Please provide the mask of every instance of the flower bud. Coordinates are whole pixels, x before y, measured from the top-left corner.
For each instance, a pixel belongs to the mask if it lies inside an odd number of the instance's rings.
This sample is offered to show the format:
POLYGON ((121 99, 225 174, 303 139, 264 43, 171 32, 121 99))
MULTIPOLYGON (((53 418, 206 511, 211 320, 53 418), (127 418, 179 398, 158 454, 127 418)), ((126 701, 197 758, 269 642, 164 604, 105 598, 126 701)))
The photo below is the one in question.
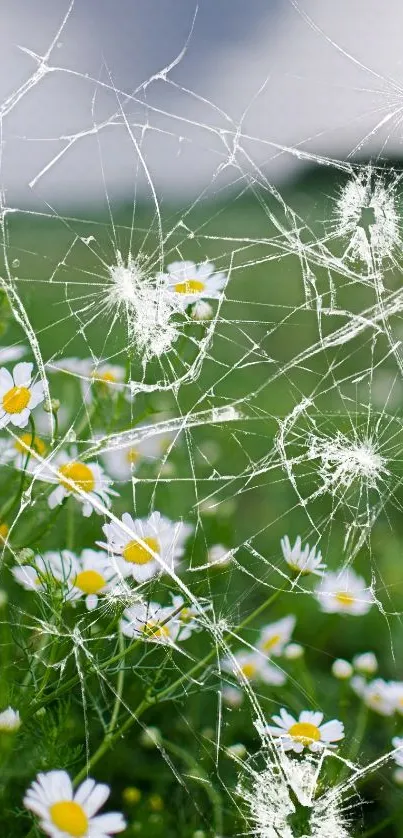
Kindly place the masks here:
POLYGON ((347 661, 343 659, 336 659, 333 664, 331 669, 333 676, 340 680, 346 680, 352 677, 353 672, 353 668, 351 664, 347 661))
POLYGON ((304 648, 300 644, 294 643, 289 643, 284 650, 284 656, 289 660, 296 660, 301 658, 304 654, 304 648))
POLYGON ((372 675, 377 671, 378 667, 378 663, 375 654, 371 652, 361 654, 357 655, 353 658, 353 664, 356 670, 361 673, 365 675, 372 675))
POLYGON ((43 408, 46 412, 51 413, 56 413, 60 408, 60 401, 57 399, 49 399, 51 400, 46 400, 43 405, 43 408))
POLYGON ((203 300, 200 300, 194 304, 191 309, 191 319, 198 321, 210 320, 213 315, 213 310, 211 305, 207 302, 203 300))
POLYGON ((144 729, 141 734, 139 738, 140 743, 143 747, 148 748, 158 747, 161 743, 162 739, 161 731, 156 727, 151 726, 144 729))

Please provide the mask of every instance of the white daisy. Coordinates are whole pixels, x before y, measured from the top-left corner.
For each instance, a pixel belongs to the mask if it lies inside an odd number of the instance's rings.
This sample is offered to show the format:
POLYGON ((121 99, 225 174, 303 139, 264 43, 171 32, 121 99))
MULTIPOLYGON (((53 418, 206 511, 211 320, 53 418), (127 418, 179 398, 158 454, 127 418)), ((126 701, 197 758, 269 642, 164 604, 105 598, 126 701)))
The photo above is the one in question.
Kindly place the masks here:
POLYGON ((132 576, 137 582, 143 582, 162 572, 172 572, 177 559, 181 558, 184 552, 184 545, 193 528, 181 522, 172 522, 158 512, 153 512, 147 519, 133 519, 129 513, 124 513, 121 520, 121 524, 112 523, 103 525, 103 531, 107 539, 106 543, 98 542, 99 546, 106 548, 114 558, 114 563, 122 577, 132 576))
POLYGON ((88 548, 83 550, 80 556, 75 558, 75 563, 68 581, 70 590, 68 598, 74 601, 85 596, 85 603, 88 610, 92 610, 97 607, 99 596, 109 594, 115 587, 119 580, 115 570, 111 565, 108 555, 102 551, 97 551, 88 548))
POLYGON ((0 370, 0 429, 11 423, 20 428, 25 427, 28 423, 31 411, 44 399, 43 384, 40 380, 32 385, 32 379, 33 363, 21 362, 14 367, 12 375, 4 366, 0 370))
MULTIPOLYGON (((98 390, 98 393, 104 396, 113 396, 122 392, 126 392, 128 400, 131 400, 130 390, 125 385, 126 372, 124 367, 106 362, 102 362, 93 364, 90 373, 90 384, 95 386, 98 390)), ((81 382, 81 386, 83 397, 85 402, 90 402, 92 395, 92 387, 85 386, 87 382, 81 382)))
POLYGON ((13 463, 16 469, 22 470, 27 462, 31 459, 33 453, 37 454, 41 457, 45 457, 47 452, 48 446, 46 442, 40 437, 36 435, 33 436, 29 431, 26 431, 18 437, 14 438, 10 436, 6 439, 0 441, 0 461, 3 463, 13 463))
POLYGON ((66 452, 59 452, 53 459, 35 466, 30 469, 35 478, 46 482, 58 484, 54 491, 47 497, 50 510, 61 504, 66 497, 73 495, 76 501, 82 504, 84 517, 89 517, 94 509, 97 514, 103 514, 101 510, 97 510, 97 502, 101 501, 109 509, 111 505, 111 496, 117 496, 116 492, 111 489, 111 481, 99 464, 95 462, 82 462, 75 453, 69 456, 66 452))
POLYGON ((321 712, 302 711, 297 720, 282 707, 280 715, 271 717, 277 726, 266 726, 263 731, 280 740, 282 746, 285 751, 292 750, 297 753, 301 753, 305 747, 312 751, 317 751, 323 748, 331 748, 336 747, 332 744, 344 738, 344 727, 341 721, 333 720, 322 724, 323 716, 321 712))
POLYGON ((30 810, 39 817, 41 829, 53 838, 106 838, 125 829, 126 824, 122 815, 116 811, 101 815, 95 815, 109 797, 110 791, 109 785, 98 784, 91 778, 87 779, 74 791, 68 772, 55 770, 45 773, 39 773, 36 779, 28 789, 23 801, 26 808, 30 810))
POLYGON ((94 384, 103 389, 110 394, 122 392, 125 388, 124 384, 126 376, 124 367, 107 362, 90 359, 82 359, 73 357, 51 362, 48 366, 50 372, 60 371, 70 373, 80 379, 81 392, 85 403, 89 403, 92 397, 91 386, 94 384))
POLYGON ((12 568, 12 573, 15 579, 25 590, 34 591, 45 591, 50 578, 65 585, 67 594, 67 581, 73 565, 75 561, 75 556, 71 551, 63 550, 59 552, 55 551, 48 551, 41 555, 32 556, 32 564, 24 564, 12 568))
POLYGON ((403 767, 403 738, 395 736, 392 740, 392 744, 395 749, 398 749, 393 754, 393 758, 395 762, 399 767, 403 767))
POLYGON ((6 710, 0 712, 0 732, 13 732, 19 729, 21 725, 21 721, 19 711, 15 711, 10 705, 6 710))
POLYGON ((322 611, 329 613, 341 613, 359 616, 368 613, 375 600, 372 590, 366 584, 365 580, 359 576, 350 568, 345 568, 337 572, 330 572, 325 574, 320 584, 315 591, 316 598, 320 604, 322 611))
POLYGON ((205 626, 204 616, 212 607, 211 603, 207 601, 203 606, 201 599, 198 602, 198 607, 191 605, 185 605, 184 598, 180 595, 172 595, 173 612, 177 612, 172 620, 177 624, 177 639, 184 640, 188 639, 194 631, 199 631, 205 626))
POLYGON ((205 262, 198 265, 191 261, 177 261, 168 265, 167 272, 157 278, 164 283, 175 297, 176 302, 180 309, 184 309, 189 305, 205 299, 219 299, 227 281, 227 277, 224 273, 215 271, 214 263, 205 262))
POLYGON ((158 643, 164 645, 173 645, 177 639, 178 633, 178 621, 170 619, 175 611, 172 606, 164 607, 158 603, 151 601, 147 603, 141 603, 135 604, 124 611, 120 625, 121 630, 124 635, 131 638, 141 638, 149 642, 158 643))
POLYGON ((367 683, 362 679, 361 685, 358 680, 361 676, 355 676, 353 685, 354 690, 362 699, 366 705, 374 711, 384 716, 391 716, 395 712, 397 695, 394 686, 391 682, 387 682, 379 678, 367 683))
POLYGON ((240 651, 231 656, 225 657, 221 662, 221 667, 223 671, 234 674, 241 683, 248 682, 260 681, 266 684, 279 686, 284 684, 286 680, 285 674, 277 667, 271 664, 265 655, 259 652, 249 651, 240 651))
POLYGON ((16 580, 27 590, 44 590, 50 576, 65 586, 65 600, 74 602, 81 598, 85 597, 85 603, 88 610, 92 610, 97 607, 99 596, 109 593, 119 581, 115 570, 111 565, 109 558, 105 552, 88 549, 84 549, 79 557, 68 550, 46 552, 41 556, 35 556, 32 566, 24 565, 14 568, 12 572, 16 580))
POLYGON ((285 647, 289 642, 296 623, 296 617, 292 615, 287 616, 273 623, 267 625, 262 628, 257 645, 258 649, 270 656, 277 656, 281 655, 285 647))
POLYGON ((281 540, 281 546, 284 558, 291 569, 294 573, 303 575, 312 574, 322 576, 326 566, 322 561, 321 551, 316 551, 316 547, 311 547, 307 544, 303 547, 299 534, 292 548, 287 534, 281 540))
MULTIPOLYGON (((144 460, 161 460, 163 456, 166 452, 173 438, 173 434, 168 432, 163 432, 159 434, 150 434, 136 443, 109 451, 103 454, 103 458, 108 473, 114 478, 122 482, 130 480, 133 474, 144 460)), ((148 426, 142 425, 137 426, 136 430, 148 427, 152 430, 152 422, 148 426)))

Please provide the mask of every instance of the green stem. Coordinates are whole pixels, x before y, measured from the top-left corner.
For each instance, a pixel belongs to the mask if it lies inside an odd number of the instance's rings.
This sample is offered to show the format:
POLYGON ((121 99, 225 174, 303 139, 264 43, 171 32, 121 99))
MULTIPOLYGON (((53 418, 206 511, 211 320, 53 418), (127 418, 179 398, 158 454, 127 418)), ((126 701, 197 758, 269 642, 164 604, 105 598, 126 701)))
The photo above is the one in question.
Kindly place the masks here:
POLYGON ((55 627, 55 633, 52 639, 51 644, 51 648, 49 658, 47 663, 44 677, 40 688, 38 693, 37 700, 40 701, 41 697, 46 689, 51 673, 54 664, 56 660, 58 646, 58 642, 59 636, 58 637, 57 627, 55 627))
MULTIPOLYGON (((76 684, 80 682, 80 675, 74 675, 61 686, 44 698, 38 703, 31 705, 30 709, 30 713, 25 716, 25 720, 29 719, 40 709, 47 704, 55 700, 71 690, 76 684)), ((117 653, 102 664, 97 663, 94 667, 89 669, 86 673, 87 677, 100 672, 119 662, 137 648, 140 644, 144 643, 143 637, 140 637, 127 647, 122 649, 117 653)), ((159 624, 161 628, 181 611, 183 606, 181 605, 164 620, 159 624)))
MULTIPOLYGON (((169 698, 181 685, 209 664, 216 655, 216 648, 213 648, 202 660, 197 662, 193 667, 160 692, 156 694, 149 693, 142 699, 137 707, 125 722, 111 734, 107 733, 104 739, 87 764, 74 778, 74 785, 78 783, 87 776, 94 766, 102 757, 130 728, 143 714, 149 707, 156 704, 161 700, 169 698)), ((287 586, 279 589, 242 621, 237 629, 236 634, 251 622, 277 599, 287 586)), ((223 640, 223 646, 233 642, 233 633, 228 633, 223 640)))
POLYGON ((21 475, 19 485, 16 493, 4 503, 0 511, 0 522, 4 521, 4 518, 17 504, 23 492, 26 470, 30 456, 30 449, 33 449, 35 438, 35 424, 32 415, 30 415, 29 420, 31 431, 31 439, 28 447, 26 451, 25 461, 21 470, 21 475))
POLYGON ((210 800, 212 806, 214 817, 214 835, 219 836, 223 835, 223 824, 221 796, 214 787, 207 774, 202 768, 192 755, 188 753, 185 749, 164 739, 160 742, 165 750, 179 757, 194 773, 190 779, 200 782, 207 795, 210 800))
POLYGON ((115 701, 110 723, 107 732, 110 735, 113 731, 116 725, 121 704, 123 691, 125 671, 123 664, 123 657, 125 650, 125 646, 123 634, 119 630, 119 648, 122 658, 118 674, 115 701))
MULTIPOLYGON (((75 508, 74 504, 67 502, 67 525, 66 542, 66 546, 68 550, 73 550, 74 546, 75 536, 75 508)), ((70 500, 70 498, 67 499, 70 500)))
MULTIPOLYGON (((355 730, 351 740, 351 746, 347 758, 349 762, 354 763, 359 752, 364 735, 368 718, 368 707, 362 700, 357 719, 357 721, 355 730)), ((336 781, 340 783, 348 773, 349 769, 347 765, 343 765, 336 781)))

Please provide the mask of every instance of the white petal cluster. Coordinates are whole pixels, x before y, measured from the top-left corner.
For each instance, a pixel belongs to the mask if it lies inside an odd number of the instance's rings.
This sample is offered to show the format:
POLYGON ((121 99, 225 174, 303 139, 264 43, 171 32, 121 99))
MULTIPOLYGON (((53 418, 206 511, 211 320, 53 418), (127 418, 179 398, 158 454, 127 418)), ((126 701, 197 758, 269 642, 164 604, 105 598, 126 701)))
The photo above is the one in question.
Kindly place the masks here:
POLYGON ((284 558, 291 569, 294 573, 303 575, 310 574, 321 576, 326 568, 326 566, 322 561, 321 552, 315 547, 311 547, 307 544, 303 548, 301 538, 299 534, 292 548, 288 535, 285 535, 281 540, 281 546, 284 558))

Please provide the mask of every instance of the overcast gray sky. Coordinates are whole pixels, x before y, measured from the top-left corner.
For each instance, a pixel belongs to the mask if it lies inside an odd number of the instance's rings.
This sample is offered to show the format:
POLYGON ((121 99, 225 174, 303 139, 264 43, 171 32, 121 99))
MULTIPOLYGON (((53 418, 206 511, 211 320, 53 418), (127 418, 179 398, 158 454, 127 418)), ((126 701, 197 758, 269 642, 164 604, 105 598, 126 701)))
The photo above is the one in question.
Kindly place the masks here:
POLYGON ((365 139, 359 154, 401 153, 403 90, 401 35, 403 28, 403 5, 400 0, 303 0, 298 4, 288 0, 201 0, 198 7, 189 0, 76 0, 45 65, 35 56, 44 56, 69 9, 69 0, 0 0, 0 100, 3 104, 1 180, 9 205, 47 202, 61 204, 105 200, 105 190, 111 198, 131 197, 135 182, 143 194, 150 195, 153 187, 162 198, 185 195, 187 200, 205 190, 213 196, 225 185, 260 170, 275 183, 300 173, 305 162, 297 158, 296 150, 339 157, 348 155, 365 139), (165 76, 160 72, 173 65, 165 76))

